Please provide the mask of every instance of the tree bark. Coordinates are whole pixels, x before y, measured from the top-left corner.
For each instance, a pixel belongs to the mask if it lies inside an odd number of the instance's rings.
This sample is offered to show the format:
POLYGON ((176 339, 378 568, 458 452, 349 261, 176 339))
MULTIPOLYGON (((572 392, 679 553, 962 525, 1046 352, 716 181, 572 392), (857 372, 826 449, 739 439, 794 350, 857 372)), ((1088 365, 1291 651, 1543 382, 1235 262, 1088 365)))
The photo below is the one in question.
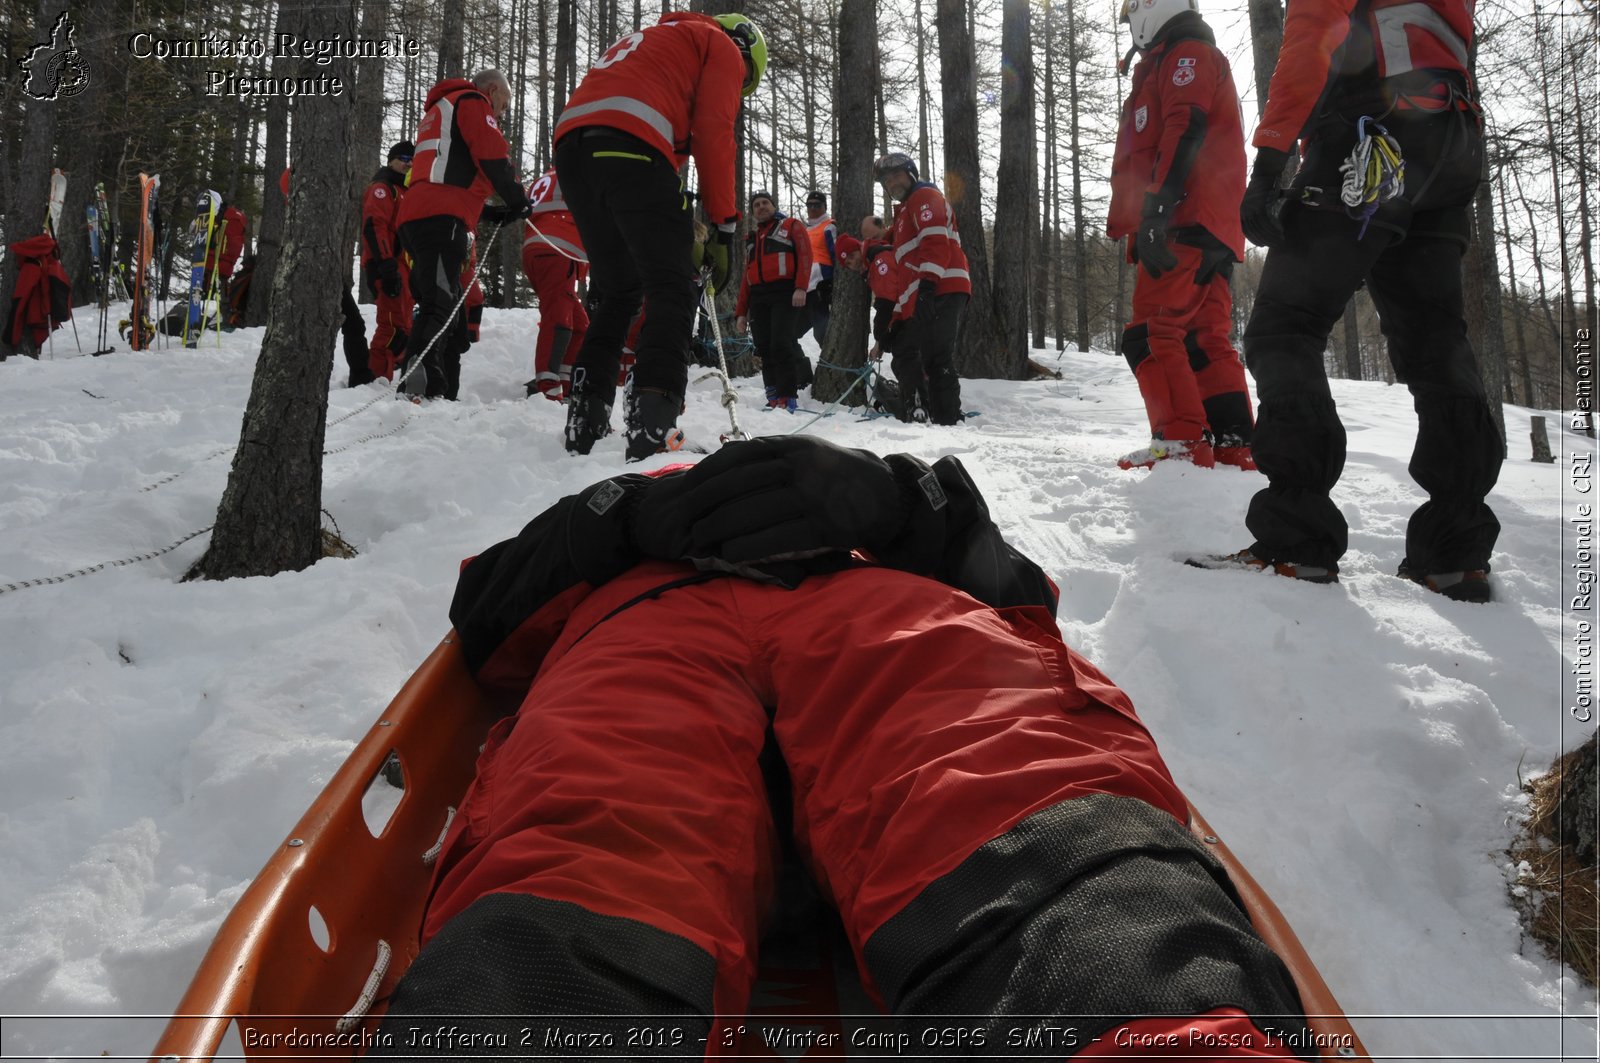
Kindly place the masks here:
POLYGON ((1090 340, 1089 331, 1087 221, 1083 192, 1082 109, 1078 72, 1084 57, 1079 41, 1076 8, 1078 0, 1069 0, 1067 5, 1069 89, 1071 103, 1070 142, 1072 161, 1074 264, 1077 283, 1075 287, 1076 343, 1078 352, 1088 352, 1090 340))
POLYGON ((465 0, 441 0, 441 26, 436 81, 450 78, 467 76, 470 72, 465 70, 464 44, 465 0))
MULTIPOLYGON (((264 159, 262 212, 258 233, 256 267, 253 277, 265 280, 276 275, 282 246, 287 204, 280 188, 280 176, 288 164, 288 131, 292 110, 289 96, 278 96, 268 99, 264 159)), ((267 323, 273 285, 252 280, 244 322, 246 326, 257 327, 267 323)), ((296 2, 280 5, 276 32, 303 33, 301 9, 296 2)), ((273 78, 289 77, 296 64, 288 58, 274 58, 271 69, 273 78)))
MULTIPOLYGON (((44 232, 53 155, 60 101, 40 101, 26 96, 22 143, 7 207, 5 241, 14 242, 44 232)), ((17 277, 15 256, 7 254, 0 266, 0 315, 6 316, 5 327, 0 329, 0 361, 17 351, 6 340, 9 329, 9 311, 17 277)), ((34 40, 44 39, 48 34, 60 9, 57 0, 39 0, 34 21, 34 40)))
POLYGON ((1034 96, 1030 10, 1028 0, 1005 0, 1002 27, 1001 149, 997 181, 994 234, 993 306, 1002 346, 996 375, 1014 380, 1028 377, 1028 330, 1034 195, 1032 177, 1036 167, 1034 96))
POLYGON ((1248 0, 1248 16, 1252 45, 1258 117, 1264 110, 1272 74, 1276 66, 1282 43, 1284 13, 1282 0, 1248 0))
MULTIPOLYGON (((321 512, 322 461, 329 381, 341 313, 341 262, 328 254, 326 234, 346 232, 354 205, 348 193, 353 177, 349 151, 353 94, 305 96, 297 107, 290 206, 278 268, 271 276, 270 316, 243 420, 241 435, 208 550, 190 571, 189 578, 221 579, 303 569, 322 557, 321 512)), ((355 32, 354 0, 293 0, 302 7, 306 28, 317 38, 348 37, 355 32)), ((305 60, 296 64, 298 77, 324 72, 352 79, 354 61, 337 58, 326 68, 305 60)))
POLYGON ((1344 371, 1347 379, 1358 381, 1363 379, 1359 323, 1355 299, 1353 295, 1343 314, 1344 336, 1344 371))
MULTIPOLYGON (((841 92, 836 122, 840 144, 840 158, 834 216, 858 220, 872 211, 874 119, 874 103, 880 70, 875 60, 876 0, 842 0, 839 17, 838 84, 851 86, 850 92, 841 92)), ((868 342, 870 297, 863 274, 842 267, 835 269, 830 323, 821 354, 822 362, 848 369, 864 365, 868 342)), ((818 365, 812 390, 814 400, 832 403, 854 382, 853 373, 818 365)), ((856 385, 845 400, 848 405, 860 405, 868 400, 865 385, 856 385)))
POLYGON ((973 295, 962 319, 953 361, 959 376, 1008 378, 1014 374, 1005 354, 1005 344, 995 317, 982 208, 980 156, 978 140, 973 44, 968 28, 966 0, 936 0, 935 27, 939 45, 943 107, 945 175, 943 191, 953 207, 967 260, 973 295))

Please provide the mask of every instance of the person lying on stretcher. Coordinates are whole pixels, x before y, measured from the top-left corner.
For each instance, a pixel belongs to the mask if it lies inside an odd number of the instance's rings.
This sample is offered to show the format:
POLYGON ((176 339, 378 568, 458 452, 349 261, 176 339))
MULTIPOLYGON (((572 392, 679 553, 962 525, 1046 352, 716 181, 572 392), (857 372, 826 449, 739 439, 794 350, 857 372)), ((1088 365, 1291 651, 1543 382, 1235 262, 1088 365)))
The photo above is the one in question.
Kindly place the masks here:
POLYGON ((559 502, 464 566, 450 615, 479 682, 524 693, 520 711, 493 728, 438 863, 419 954, 388 1002, 389 1055, 461 1054, 462 1039, 418 1045, 407 1033, 424 1015, 525 1055, 530 1017, 558 1016, 564 1043, 532 1054, 619 1056, 623 1030, 648 1015, 683 1032, 650 1058, 712 1055, 749 1002, 762 924, 772 902, 780 838, 759 761, 772 742, 792 779, 791 838, 824 898, 838 910, 865 987, 920 1045, 930 1023, 974 1030, 956 1055, 1014 1055, 1017 1028, 1073 1027, 1063 1057, 1138 1053, 1289 1058, 1310 1039, 1291 974, 1253 931, 1224 870, 1183 825, 1188 807, 1124 692, 1059 639, 1055 587, 1038 566, 1004 542, 961 462, 848 450, 804 436, 736 441, 689 468, 609 478, 559 502))

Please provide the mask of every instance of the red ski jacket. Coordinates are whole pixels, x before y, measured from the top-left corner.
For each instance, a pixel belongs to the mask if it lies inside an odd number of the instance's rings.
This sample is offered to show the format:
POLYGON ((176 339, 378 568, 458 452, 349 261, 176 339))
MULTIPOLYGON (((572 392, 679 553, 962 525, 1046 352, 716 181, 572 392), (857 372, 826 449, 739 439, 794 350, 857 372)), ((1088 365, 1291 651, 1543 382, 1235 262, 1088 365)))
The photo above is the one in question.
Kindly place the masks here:
POLYGON ((419 128, 408 190, 402 201, 398 223, 434 216, 454 216, 475 229, 486 199, 497 192, 509 207, 524 203, 524 193, 509 162, 509 148, 499 128, 488 98, 467 79, 447 79, 436 84, 427 96, 426 111, 419 128))
POLYGON ((867 261, 867 282, 875 300, 885 300, 892 304, 896 303, 906 288, 902 280, 902 270, 894 259, 892 244, 875 242, 865 246, 864 255, 867 261))
POLYGON ((734 190, 735 127, 745 75, 744 57, 722 26, 709 16, 690 12, 674 12, 663 15, 658 23, 624 36, 591 68, 564 107, 552 138, 556 142, 570 132, 593 125, 613 128, 644 140, 680 169, 691 155, 696 164, 701 204, 712 223, 725 224, 739 219, 734 190))
POLYGON ((1435 110, 1461 104, 1448 85, 1454 81, 1470 95, 1473 90, 1470 62, 1473 41, 1472 0, 1296 0, 1288 6, 1279 60, 1271 78, 1266 107, 1252 140, 1253 145, 1289 152, 1319 112, 1334 106, 1342 113, 1379 115, 1390 106, 1435 110))
POLYGON ((588 259, 578 230, 562 194, 555 170, 551 168, 529 186, 528 196, 532 206, 532 213, 524 228, 523 254, 561 254, 580 263, 587 263, 588 259))
POLYGON ((971 293, 971 286, 966 259, 953 211, 946 198, 931 183, 919 182, 896 211, 892 229, 895 259, 901 271, 902 290, 897 297, 897 317, 908 318, 914 315, 918 288, 923 281, 935 281, 937 294, 971 293))
POLYGON ((802 292, 809 290, 812 268, 812 247, 806 227, 797 220, 777 212, 768 222, 746 237, 746 263, 735 311, 740 316, 747 312, 750 289, 792 280, 794 288, 802 292))
POLYGON ((1114 240, 1138 230, 1147 193, 1178 200, 1169 227, 1201 226, 1223 243, 1242 261, 1245 244, 1238 213, 1246 182, 1246 164, 1239 100, 1228 62, 1199 16, 1186 13, 1171 20, 1171 30, 1142 56, 1133 71, 1131 92, 1123 107, 1112 167, 1112 193, 1106 232, 1114 240))
POLYGON ((214 223, 215 229, 208 247, 205 269, 208 278, 217 266, 220 257, 222 281, 230 279, 243 249, 248 221, 242 211, 230 204, 224 206, 221 214, 214 223))
POLYGON ((373 261, 398 258, 399 251, 396 236, 401 201, 405 192, 405 177, 386 165, 378 171, 365 190, 362 209, 361 263, 366 267, 373 261))

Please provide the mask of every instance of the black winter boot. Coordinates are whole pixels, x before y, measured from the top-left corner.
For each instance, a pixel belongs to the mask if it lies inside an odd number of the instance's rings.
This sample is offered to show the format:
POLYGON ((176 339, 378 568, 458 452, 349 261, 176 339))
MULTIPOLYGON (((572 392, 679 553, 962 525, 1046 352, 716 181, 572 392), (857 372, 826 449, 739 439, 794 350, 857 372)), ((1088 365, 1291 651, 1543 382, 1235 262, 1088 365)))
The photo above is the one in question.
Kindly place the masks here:
POLYGON ((574 382, 568 409, 565 431, 565 448, 570 454, 588 455, 595 442, 610 434, 611 398, 614 393, 600 394, 601 389, 590 389, 585 369, 580 367, 574 370, 574 382))
POLYGON ((681 436, 676 427, 676 419, 682 409, 682 398, 649 388, 634 388, 628 395, 625 415, 626 427, 626 461, 637 461, 654 454, 675 448, 681 436))

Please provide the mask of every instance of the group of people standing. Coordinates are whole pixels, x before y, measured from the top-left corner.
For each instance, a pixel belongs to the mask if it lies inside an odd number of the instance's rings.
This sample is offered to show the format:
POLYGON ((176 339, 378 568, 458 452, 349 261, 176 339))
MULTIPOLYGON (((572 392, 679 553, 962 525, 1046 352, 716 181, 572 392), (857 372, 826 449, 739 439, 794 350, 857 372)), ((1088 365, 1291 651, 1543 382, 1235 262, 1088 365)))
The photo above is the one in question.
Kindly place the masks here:
POLYGON ((1128 238, 1128 255, 1140 268, 1122 348, 1145 399, 1153 440, 1119 462, 1125 469, 1172 461, 1259 468, 1269 481, 1252 499, 1245 521, 1255 541, 1233 554, 1192 559, 1199 567, 1265 570, 1307 582, 1335 583, 1348 542, 1347 520, 1330 496, 1346 457, 1346 440, 1322 362, 1332 328, 1356 291, 1365 284, 1376 304, 1396 376, 1412 390, 1420 426, 1409 471, 1430 497, 1411 517, 1398 574, 1454 599, 1487 602, 1489 559, 1500 526, 1484 499, 1497 480, 1503 449, 1465 326, 1461 260, 1469 239, 1471 203, 1483 169, 1482 117, 1471 67, 1473 14, 1468 0, 1314 0, 1289 6, 1278 64, 1252 142, 1258 152, 1247 183, 1239 100, 1228 63, 1193 0, 1124 0, 1121 17, 1140 56, 1122 113, 1113 167, 1108 235, 1128 238), (1242 361, 1228 338, 1232 308, 1229 278, 1247 240, 1269 249, 1242 344, 1260 404, 1254 425, 1242 361))
MULTIPOLYGON (((1256 164, 1247 183, 1240 101, 1227 60, 1192 0, 1127 0, 1122 11, 1139 57, 1118 132, 1107 233, 1126 242, 1139 273, 1121 347, 1145 400, 1152 440, 1118 462, 1133 469, 1174 461, 1262 470, 1268 480, 1246 517, 1255 541, 1245 551, 1196 563, 1263 569, 1311 582, 1335 581, 1348 530, 1329 494, 1342 469, 1346 444, 1321 362, 1328 336, 1351 294, 1364 284, 1373 292, 1396 371, 1416 395, 1420 426, 1412 473, 1431 496, 1412 519, 1401 574, 1449 596, 1484 601, 1497 521, 1483 500, 1497 478, 1501 448, 1466 333, 1460 284, 1469 205, 1482 168, 1482 124, 1469 62, 1473 23, 1465 0, 1319 0, 1291 11, 1255 144, 1256 164), (1270 248, 1240 357, 1231 340, 1231 275, 1249 240, 1270 248), (1356 154, 1376 135, 1404 156, 1403 173, 1374 169, 1355 205, 1340 195, 1356 154), (1245 360, 1258 385, 1259 424, 1245 379, 1245 360), (1303 150, 1292 184, 1282 181, 1299 143, 1303 150)), ((566 450, 584 455, 609 432, 625 353, 634 358, 623 421, 629 461, 676 446, 693 326, 705 284, 723 290, 741 215, 734 198, 736 114, 766 70, 766 40, 748 16, 674 12, 616 42, 583 78, 554 127, 554 167, 523 189, 496 121, 511 93, 497 71, 434 86, 404 197, 394 155, 368 194, 368 219, 391 210, 389 243, 364 226, 363 254, 376 264, 375 287, 409 287, 417 305, 414 335, 399 305, 379 312, 389 364, 404 346, 428 362, 428 392, 453 397, 460 368, 455 341, 429 351, 471 282, 468 239, 481 214, 502 223, 523 219, 524 266, 544 313, 529 393, 567 400, 566 450), (689 195, 678 173, 692 156, 700 185, 689 195), (696 240, 695 199, 708 222, 696 240), (587 276, 589 306, 575 294, 587 276)), ((873 177, 898 205, 891 219, 864 218, 861 236, 839 236, 820 191, 808 196, 806 221, 782 215, 771 193, 754 193, 734 327, 754 334, 770 407, 794 410, 811 368, 797 345, 806 328, 825 338, 835 265, 865 272, 874 297, 874 353, 890 352, 905 419, 953 425, 964 416, 952 352, 971 284, 951 203, 898 151, 876 161, 873 177)))

